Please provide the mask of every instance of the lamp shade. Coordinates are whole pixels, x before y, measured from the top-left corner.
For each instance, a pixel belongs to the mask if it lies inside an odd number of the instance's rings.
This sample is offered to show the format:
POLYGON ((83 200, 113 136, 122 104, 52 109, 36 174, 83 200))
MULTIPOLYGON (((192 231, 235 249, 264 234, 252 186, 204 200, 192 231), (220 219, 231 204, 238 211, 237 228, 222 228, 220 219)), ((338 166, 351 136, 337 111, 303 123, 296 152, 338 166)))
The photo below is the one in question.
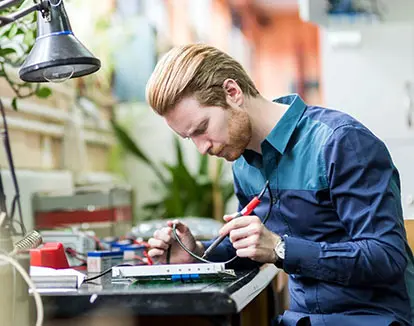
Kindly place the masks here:
POLYGON ((37 23, 37 37, 34 46, 19 71, 20 78, 27 82, 57 82, 90 74, 99 70, 101 64, 99 60, 74 36, 62 1, 57 5, 49 5, 49 18, 44 18, 39 12, 37 23))

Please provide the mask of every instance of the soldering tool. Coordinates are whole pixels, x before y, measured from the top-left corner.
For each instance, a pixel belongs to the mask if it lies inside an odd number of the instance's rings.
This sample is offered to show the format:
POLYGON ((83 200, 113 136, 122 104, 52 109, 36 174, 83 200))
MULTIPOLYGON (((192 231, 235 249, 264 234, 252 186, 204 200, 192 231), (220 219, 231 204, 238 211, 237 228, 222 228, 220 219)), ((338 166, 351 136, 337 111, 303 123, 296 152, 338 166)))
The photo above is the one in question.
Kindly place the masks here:
MULTIPOLYGON (((248 215, 259 205, 264 194, 269 185, 269 181, 266 181, 266 183, 259 195, 254 197, 244 208, 235 214, 233 215, 233 219, 236 218, 243 216, 247 216, 248 215)), ((228 235, 224 235, 220 236, 207 248, 202 257, 204 259, 224 240, 227 236, 228 235)))

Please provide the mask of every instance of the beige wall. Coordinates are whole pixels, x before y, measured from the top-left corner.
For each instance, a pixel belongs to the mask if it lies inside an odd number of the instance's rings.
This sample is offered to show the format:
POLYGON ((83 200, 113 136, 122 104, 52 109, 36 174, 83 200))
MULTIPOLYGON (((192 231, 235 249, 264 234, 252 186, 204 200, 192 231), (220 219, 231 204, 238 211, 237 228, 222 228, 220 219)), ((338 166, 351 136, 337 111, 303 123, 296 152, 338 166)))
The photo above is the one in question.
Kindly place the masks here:
MULTIPOLYGON (((69 110, 74 103, 75 93, 71 81, 58 85, 49 84, 45 86, 53 88, 51 97, 44 99, 40 99, 34 96, 26 99, 18 99, 18 112, 12 109, 10 103, 14 95, 12 91, 4 79, 0 79, 0 96, 5 106, 11 145, 15 167, 19 169, 52 170, 67 168, 64 159, 62 146, 69 110)), ((85 126, 86 147, 87 157, 85 171, 94 172, 103 172, 108 171, 108 156, 113 138, 107 123, 105 128, 96 127, 93 123, 85 126)), ((4 150, 0 150, 0 166, 4 168, 8 166, 4 150)), ((102 119, 105 119, 105 114, 102 114, 102 119)))

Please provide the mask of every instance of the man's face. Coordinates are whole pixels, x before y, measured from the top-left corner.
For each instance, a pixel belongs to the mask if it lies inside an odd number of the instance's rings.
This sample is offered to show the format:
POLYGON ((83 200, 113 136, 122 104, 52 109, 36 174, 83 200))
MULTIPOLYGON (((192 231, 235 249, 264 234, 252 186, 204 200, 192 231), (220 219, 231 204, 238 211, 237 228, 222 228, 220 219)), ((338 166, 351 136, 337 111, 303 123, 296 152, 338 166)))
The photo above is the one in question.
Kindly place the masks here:
POLYGON ((240 157, 249 143, 251 138, 251 124, 247 113, 237 106, 232 104, 227 108, 224 109, 220 107, 214 106, 209 107, 201 106, 195 98, 192 96, 183 99, 169 112, 164 116, 169 126, 178 134, 184 138, 191 138, 200 153, 213 155, 224 158, 229 161, 233 161, 240 157))

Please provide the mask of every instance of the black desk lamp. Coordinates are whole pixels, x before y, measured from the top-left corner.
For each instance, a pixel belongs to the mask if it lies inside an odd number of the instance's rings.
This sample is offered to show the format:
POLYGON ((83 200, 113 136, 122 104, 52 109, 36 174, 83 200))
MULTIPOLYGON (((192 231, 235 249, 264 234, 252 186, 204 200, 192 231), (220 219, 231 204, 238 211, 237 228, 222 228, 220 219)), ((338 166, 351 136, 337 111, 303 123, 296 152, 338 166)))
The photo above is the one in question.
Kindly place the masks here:
MULTIPOLYGON (((20 78, 27 82, 59 82, 71 78, 80 77, 97 71, 100 67, 100 60, 94 57, 92 53, 87 50, 73 34, 67 14, 64 7, 63 0, 34 0, 34 5, 30 7, 6 16, 0 16, 0 27, 7 25, 33 12, 38 10, 37 25, 37 38, 31 51, 19 71, 20 78)), ((3 183, 0 174, 0 218, 0 249, 4 249, 4 245, 8 246, 10 233, 17 234, 14 227, 15 222, 20 225, 21 235, 28 236, 23 244, 27 247, 36 244, 37 234, 27 234, 23 223, 22 216, 19 190, 12 157, 3 105, 0 99, 0 111, 3 122, 3 129, 0 134, 5 146, 7 157, 16 194, 13 198, 11 212, 7 212, 3 183), (16 208, 20 216, 20 220, 13 219, 16 208), (25 241, 30 238, 36 241, 25 241)), ((4 9, 22 2, 22 0, 0 0, 0 10, 4 9)))
MULTIPOLYGON (((35 11, 38 11, 37 28, 37 37, 34 46, 19 71, 19 75, 22 80, 28 82, 60 82, 72 78, 79 77, 96 72, 101 66, 100 60, 95 57, 74 35, 62 0, 43 0, 39 2, 35 2, 34 6, 8 16, 0 16, 0 27, 4 26, 17 20, 35 11)), ((0 2, 0 10, 11 6, 23 0, 4 0, 0 2)))
MULTIPOLYGON (((6 16, 0 16, 0 27, 7 25, 33 12, 38 10, 37 25, 37 38, 31 51, 19 71, 20 78, 27 82, 59 82, 71 78, 80 77, 97 71, 100 67, 100 60, 94 57, 80 42, 73 34, 62 0, 34 0, 35 4, 30 7, 6 16)), ((16 194, 12 202, 11 213, 7 214, 5 197, 2 179, 0 174, 0 213, 5 213, 7 217, 0 220, 0 250, 2 246, 2 231, 6 230, 16 234, 13 223, 20 223, 21 235, 25 236, 26 232, 22 218, 19 190, 12 157, 3 105, 0 99, 0 112, 3 122, 3 129, 0 134, 4 144, 16 194), (19 222, 13 218, 16 208, 20 216, 19 222)), ((22 0, 0 0, 0 10, 4 9, 22 2, 22 0)))

